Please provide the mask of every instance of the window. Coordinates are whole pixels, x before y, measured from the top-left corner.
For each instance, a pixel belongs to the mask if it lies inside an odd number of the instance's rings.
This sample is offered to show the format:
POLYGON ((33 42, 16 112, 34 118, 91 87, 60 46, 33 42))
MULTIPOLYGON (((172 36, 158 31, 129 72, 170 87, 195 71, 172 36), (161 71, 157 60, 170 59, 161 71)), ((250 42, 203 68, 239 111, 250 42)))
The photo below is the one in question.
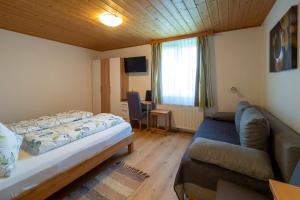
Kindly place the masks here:
POLYGON ((191 38, 168 42, 164 42, 162 45, 161 70, 161 99, 163 104, 170 104, 191 106, 194 105, 195 95, 196 76, 197 66, 197 38, 191 38))

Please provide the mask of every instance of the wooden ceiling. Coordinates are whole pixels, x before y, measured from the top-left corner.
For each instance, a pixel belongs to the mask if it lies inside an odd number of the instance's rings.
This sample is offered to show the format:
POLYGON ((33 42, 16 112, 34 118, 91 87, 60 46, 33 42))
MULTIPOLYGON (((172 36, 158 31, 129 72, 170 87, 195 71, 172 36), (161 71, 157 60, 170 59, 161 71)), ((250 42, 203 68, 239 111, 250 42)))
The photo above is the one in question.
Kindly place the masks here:
POLYGON ((153 40, 206 31, 220 32, 225 31, 257 26, 261 25, 276 0, 0 0, 0 28, 6 29, 57 41, 97 50, 101 51, 139 45, 146 44, 153 40), (112 28, 99 23, 98 15, 106 11, 122 16, 124 23, 118 27, 112 28))

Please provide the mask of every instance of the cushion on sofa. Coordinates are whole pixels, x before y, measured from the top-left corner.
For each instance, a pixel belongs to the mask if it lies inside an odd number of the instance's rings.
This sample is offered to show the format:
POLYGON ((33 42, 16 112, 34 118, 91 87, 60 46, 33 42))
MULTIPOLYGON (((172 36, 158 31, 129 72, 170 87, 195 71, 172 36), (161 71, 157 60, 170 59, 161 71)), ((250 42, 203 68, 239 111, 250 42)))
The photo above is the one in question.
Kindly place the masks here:
POLYGON ((7 128, 2 124, 0 122, 0 177, 6 177, 10 176, 10 175, 13 170, 15 166, 15 164, 18 159, 19 152, 23 137, 14 133, 7 128))
POLYGON ((248 108, 252 106, 248 103, 250 102, 244 101, 242 101, 238 103, 236 108, 235 117, 235 124, 236 130, 239 134, 240 128, 240 122, 243 112, 248 108))
POLYGON ((226 142, 234 144, 240 144, 240 138, 235 129, 235 124, 233 123, 222 121, 215 120, 206 117, 202 122, 200 126, 196 132, 193 137, 193 140, 197 138, 197 137, 201 137, 214 140, 226 142))
POLYGON ((242 115, 240 123, 240 142, 242 146, 253 148, 261 150, 268 151, 268 147, 270 130, 268 119, 256 108, 252 107, 245 110, 242 115))
POLYGON ((273 178, 273 173, 269 156, 266 152, 250 148, 244 147, 237 145, 231 144, 224 142, 216 141, 204 138, 199 137, 191 144, 188 150, 189 156, 193 159, 223 167, 228 169, 257 179, 266 181, 271 178, 273 178))
POLYGON ((219 181, 218 182, 217 189, 216 200, 269 200, 266 197, 254 191, 244 187, 227 181, 221 180, 219 181))

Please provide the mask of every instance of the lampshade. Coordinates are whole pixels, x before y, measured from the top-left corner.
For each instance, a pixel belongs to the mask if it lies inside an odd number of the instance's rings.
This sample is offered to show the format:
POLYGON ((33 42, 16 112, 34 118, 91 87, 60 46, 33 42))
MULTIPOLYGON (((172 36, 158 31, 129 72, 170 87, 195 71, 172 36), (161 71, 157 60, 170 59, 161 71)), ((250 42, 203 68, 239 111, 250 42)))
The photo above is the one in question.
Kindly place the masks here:
POLYGON ((119 26, 123 21, 121 17, 115 15, 108 12, 106 12, 102 14, 98 17, 100 21, 100 22, 108 26, 113 27, 119 26))

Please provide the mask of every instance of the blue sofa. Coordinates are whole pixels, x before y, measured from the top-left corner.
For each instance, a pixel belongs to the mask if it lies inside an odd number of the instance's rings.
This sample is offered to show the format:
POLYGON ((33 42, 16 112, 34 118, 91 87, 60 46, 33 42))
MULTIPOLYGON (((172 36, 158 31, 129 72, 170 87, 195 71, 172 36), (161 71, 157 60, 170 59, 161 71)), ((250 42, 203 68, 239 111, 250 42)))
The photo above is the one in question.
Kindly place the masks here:
MULTIPOLYGON (((268 182, 256 179, 240 173, 233 171, 211 164, 203 162, 190 158, 187 151, 186 151, 183 157, 175 179, 174 188, 179 199, 184 199, 185 197, 189 197, 193 199, 199 199, 208 200, 215 199, 215 192, 217 189, 218 180, 223 180, 234 183, 257 192, 271 199, 272 197, 268 182)), ((281 181, 288 182, 291 175, 300 157, 300 135, 295 132, 282 122, 267 111, 265 110, 261 110, 264 115, 268 120, 270 124, 270 134, 269 143, 270 148, 269 152, 272 163, 273 171, 276 179, 281 181)), ((239 135, 236 131, 234 120, 230 121, 222 121, 209 118, 205 118, 193 137, 192 142, 198 137, 203 137, 209 139, 226 142, 233 144, 240 145, 239 135)))

